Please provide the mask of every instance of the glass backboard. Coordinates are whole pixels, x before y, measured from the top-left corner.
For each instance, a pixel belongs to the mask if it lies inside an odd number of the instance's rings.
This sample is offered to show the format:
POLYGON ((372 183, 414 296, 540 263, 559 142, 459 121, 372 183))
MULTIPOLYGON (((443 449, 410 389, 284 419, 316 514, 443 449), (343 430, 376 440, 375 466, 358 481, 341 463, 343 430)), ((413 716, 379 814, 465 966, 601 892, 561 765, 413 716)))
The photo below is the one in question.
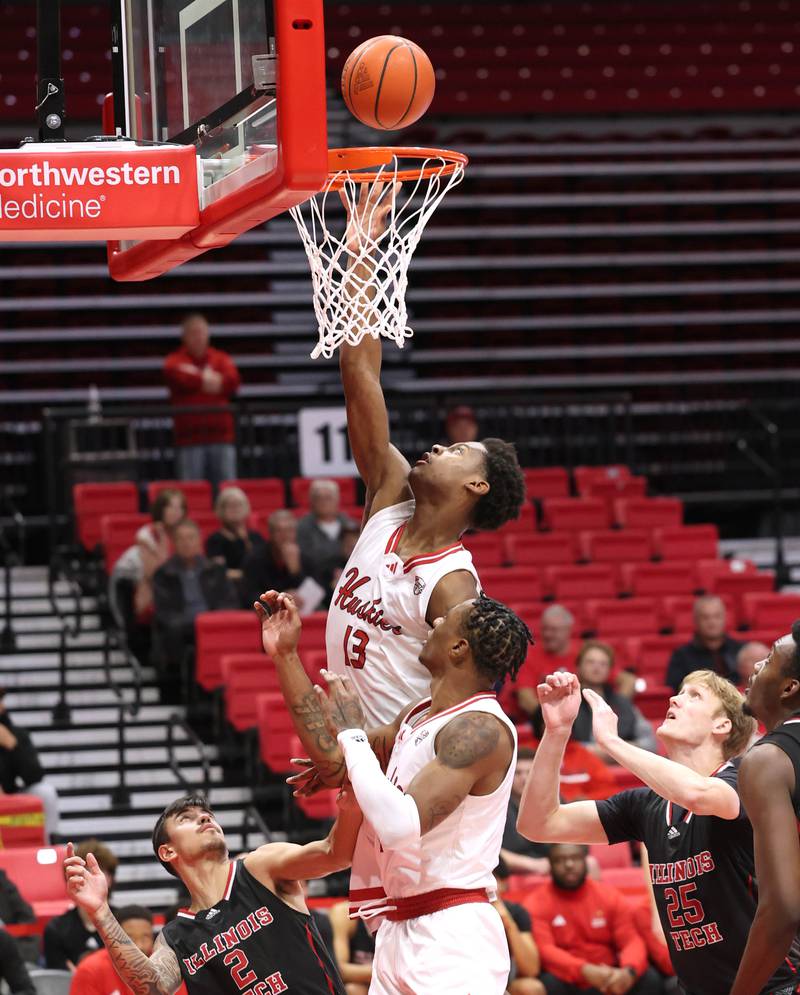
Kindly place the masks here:
POLYGON ((113 46, 115 79, 114 126, 116 133, 146 142, 194 144, 203 166, 201 204, 205 208, 255 177, 276 168, 277 130, 277 79, 273 0, 118 0, 113 46))

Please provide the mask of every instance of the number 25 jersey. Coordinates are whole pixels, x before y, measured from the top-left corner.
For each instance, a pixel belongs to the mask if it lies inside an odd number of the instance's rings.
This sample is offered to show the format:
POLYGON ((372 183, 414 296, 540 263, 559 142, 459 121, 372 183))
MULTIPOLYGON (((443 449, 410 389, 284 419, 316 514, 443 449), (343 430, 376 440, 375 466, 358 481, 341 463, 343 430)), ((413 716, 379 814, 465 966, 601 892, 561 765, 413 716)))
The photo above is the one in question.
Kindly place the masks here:
POLYGON ((438 582, 450 572, 462 570, 470 572, 481 589, 470 554, 460 542, 436 551, 412 557, 404 563, 396 551, 407 522, 414 512, 414 500, 409 500, 381 510, 369 519, 335 587, 328 614, 326 640, 328 668, 336 673, 349 675, 361 699, 369 727, 392 722, 409 703, 429 696, 430 674, 419 661, 419 653, 431 629, 426 620, 430 597, 438 582))

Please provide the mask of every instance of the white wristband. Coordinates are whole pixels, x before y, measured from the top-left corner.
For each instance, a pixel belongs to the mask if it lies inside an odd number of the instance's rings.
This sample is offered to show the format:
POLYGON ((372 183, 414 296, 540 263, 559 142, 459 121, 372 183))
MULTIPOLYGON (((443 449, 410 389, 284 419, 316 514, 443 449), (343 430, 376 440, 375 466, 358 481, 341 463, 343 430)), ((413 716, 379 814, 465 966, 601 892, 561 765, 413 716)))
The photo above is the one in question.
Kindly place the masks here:
POLYGON ((415 800, 401 791, 386 778, 374 753, 365 732, 360 729, 350 729, 340 732, 337 738, 344 754, 350 780, 357 800, 365 817, 371 824, 385 849, 395 849, 419 841, 421 834, 419 814, 415 800))

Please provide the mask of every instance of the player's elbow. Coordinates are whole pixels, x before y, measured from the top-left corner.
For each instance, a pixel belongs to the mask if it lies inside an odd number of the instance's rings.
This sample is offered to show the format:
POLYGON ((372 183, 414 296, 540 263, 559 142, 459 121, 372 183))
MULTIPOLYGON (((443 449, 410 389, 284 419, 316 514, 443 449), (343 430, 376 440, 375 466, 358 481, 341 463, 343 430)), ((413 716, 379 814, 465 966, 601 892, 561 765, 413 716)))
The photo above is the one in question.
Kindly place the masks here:
POLYGON ((551 812, 544 812, 540 809, 528 810, 521 809, 518 814, 516 826, 518 832, 527 839, 543 843, 559 842, 558 810, 551 812))
POLYGON ((718 784, 710 783, 711 779, 704 779, 704 783, 690 786, 681 804, 690 812, 697 816, 714 816, 728 820, 736 819, 739 814, 740 804, 738 798, 733 791, 720 794, 718 784))

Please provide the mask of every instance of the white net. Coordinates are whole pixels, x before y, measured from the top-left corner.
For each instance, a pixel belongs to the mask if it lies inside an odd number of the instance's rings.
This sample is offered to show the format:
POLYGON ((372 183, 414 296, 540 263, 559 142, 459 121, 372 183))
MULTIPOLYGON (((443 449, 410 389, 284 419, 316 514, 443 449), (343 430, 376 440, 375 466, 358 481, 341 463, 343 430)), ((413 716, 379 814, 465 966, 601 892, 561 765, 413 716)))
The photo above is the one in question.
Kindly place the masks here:
POLYGON ((427 223, 447 192, 463 180, 464 163, 442 156, 416 157, 414 178, 406 179, 408 172, 395 154, 387 164, 370 170, 368 182, 361 178, 358 171, 345 169, 333 175, 321 193, 290 211, 300 232, 312 273, 314 308, 318 324, 319 340, 310 357, 331 357, 342 343, 356 345, 366 335, 391 339, 401 348, 413 333, 408 324, 406 297, 409 264, 427 223))

